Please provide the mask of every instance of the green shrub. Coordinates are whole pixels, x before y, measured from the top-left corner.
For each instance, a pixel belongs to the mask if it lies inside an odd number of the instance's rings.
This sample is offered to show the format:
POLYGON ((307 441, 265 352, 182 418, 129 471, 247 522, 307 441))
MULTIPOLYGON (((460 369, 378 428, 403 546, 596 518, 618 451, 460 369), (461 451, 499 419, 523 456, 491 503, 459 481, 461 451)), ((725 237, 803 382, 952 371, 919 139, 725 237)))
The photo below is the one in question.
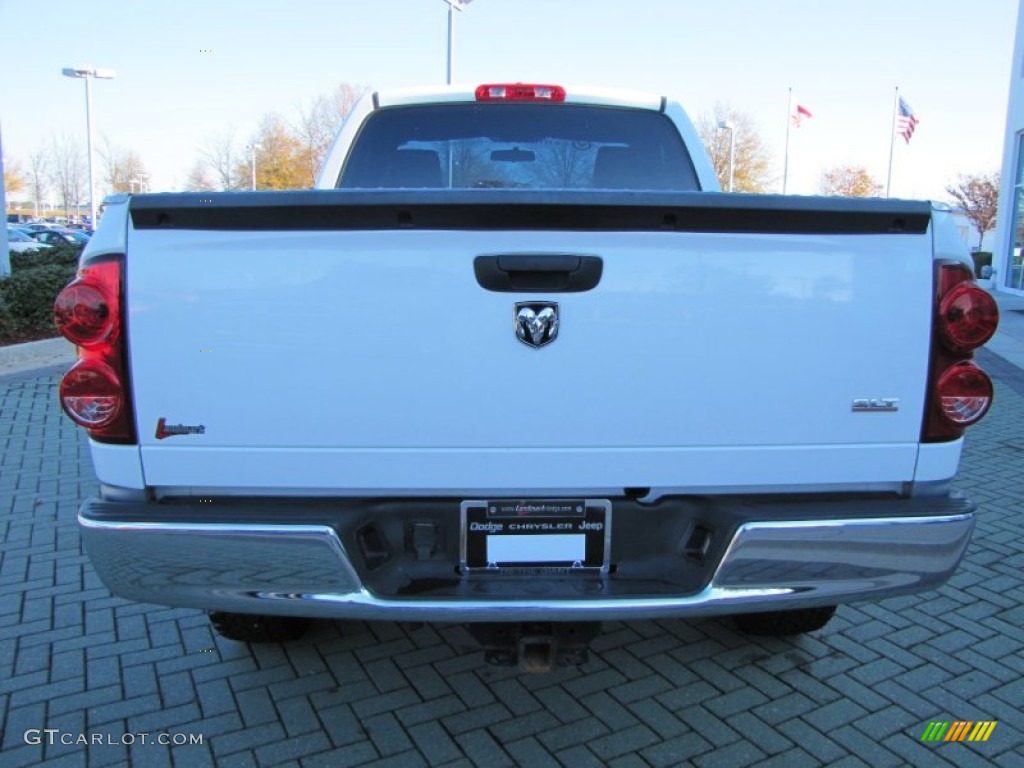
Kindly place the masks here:
POLYGON ((66 266, 76 266, 81 253, 81 247, 68 245, 62 245, 51 248, 21 253, 11 252, 10 257, 11 272, 15 273, 25 270, 49 265, 66 266))
POLYGON ((75 276, 76 266, 48 264, 13 272, 7 279, 0 279, 0 341, 15 338, 25 334, 51 331, 56 335, 52 319, 54 302, 59 292, 75 276))
MULTIPOLYGON (((1 296, 0 298, 0 343, 12 340, 15 336, 13 319, 6 310, 1 296)), ((1 286, 3 281, 0 281, 1 286)))

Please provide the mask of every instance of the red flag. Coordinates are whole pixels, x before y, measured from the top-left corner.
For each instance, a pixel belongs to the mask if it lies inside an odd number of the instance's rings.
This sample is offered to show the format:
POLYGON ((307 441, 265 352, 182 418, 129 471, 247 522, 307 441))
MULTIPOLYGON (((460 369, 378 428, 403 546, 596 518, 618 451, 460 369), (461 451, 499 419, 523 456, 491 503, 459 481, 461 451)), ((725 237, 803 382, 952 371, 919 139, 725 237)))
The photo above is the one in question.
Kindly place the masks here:
POLYGON ((812 113, 805 107, 798 103, 794 104, 795 109, 791 115, 791 119, 795 127, 799 128, 805 120, 813 117, 812 113))

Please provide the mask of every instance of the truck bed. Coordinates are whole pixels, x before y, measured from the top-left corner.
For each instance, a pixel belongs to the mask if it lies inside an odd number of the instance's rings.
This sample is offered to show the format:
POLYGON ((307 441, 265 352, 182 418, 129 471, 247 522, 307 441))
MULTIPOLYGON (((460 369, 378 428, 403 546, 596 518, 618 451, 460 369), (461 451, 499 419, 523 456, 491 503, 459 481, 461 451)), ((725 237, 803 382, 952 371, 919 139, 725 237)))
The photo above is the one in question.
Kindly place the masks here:
POLYGON ((286 494, 290 488, 325 495, 521 493, 525 494, 608 493, 640 488, 651 492, 777 492, 791 490, 897 490, 916 479, 928 367, 933 291, 930 210, 928 203, 685 193, 465 191, 377 192, 336 190, 247 194, 144 195, 131 198, 126 287, 131 370, 145 484, 165 494, 286 494), (568 256, 598 259, 603 270, 594 288, 570 293, 486 288, 477 280, 475 261, 498 257, 554 259, 568 256), (512 307, 525 301, 558 304, 558 338, 538 349, 518 342, 512 307), (888 410, 854 410, 853 400, 899 401, 888 410), (159 424, 204 428, 157 438, 159 424))

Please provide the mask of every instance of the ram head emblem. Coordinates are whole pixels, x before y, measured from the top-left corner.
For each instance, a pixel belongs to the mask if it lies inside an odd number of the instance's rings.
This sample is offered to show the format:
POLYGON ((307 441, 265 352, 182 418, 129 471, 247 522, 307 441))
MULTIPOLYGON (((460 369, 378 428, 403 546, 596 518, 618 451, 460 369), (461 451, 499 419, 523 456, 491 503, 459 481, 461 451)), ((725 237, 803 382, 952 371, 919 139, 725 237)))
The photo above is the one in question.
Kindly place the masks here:
POLYGON ((559 311, 557 303, 545 302, 520 302, 515 304, 514 313, 515 330, 516 336, 521 342, 535 348, 539 348, 552 342, 557 338, 559 326, 559 311))

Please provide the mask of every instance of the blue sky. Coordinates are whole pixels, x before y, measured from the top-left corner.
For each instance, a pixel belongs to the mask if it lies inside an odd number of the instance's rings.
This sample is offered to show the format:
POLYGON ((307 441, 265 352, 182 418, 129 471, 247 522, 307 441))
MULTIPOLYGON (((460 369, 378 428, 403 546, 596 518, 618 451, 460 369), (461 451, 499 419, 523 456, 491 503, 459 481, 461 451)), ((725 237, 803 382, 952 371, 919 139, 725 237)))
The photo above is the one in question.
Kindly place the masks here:
MULTIPOLYGON (((895 85, 922 120, 909 146, 897 139, 892 196, 944 198, 943 188, 957 173, 996 170, 1001 160, 1017 5, 1014 0, 980 0, 973 4, 943 0, 675 0, 475 0, 457 18, 454 79, 458 82, 532 81, 634 88, 676 97, 694 117, 721 100, 751 115, 772 153, 781 185, 788 87, 815 116, 792 138, 789 192, 815 194, 822 168, 839 164, 860 164, 885 183, 895 85)), ((442 0, 231 2, 180 0, 164 3, 101 0, 46 3, 46 11, 24 0, 0 0, 0 66, 0 123, 6 160, 22 161, 53 135, 67 133, 85 142, 84 84, 61 76, 60 68, 84 63, 118 70, 118 79, 93 83, 95 134, 140 154, 159 190, 171 190, 183 183, 205 137, 233 127, 240 146, 268 111, 293 119, 301 106, 343 81, 375 89, 444 83, 447 7, 442 0)))

